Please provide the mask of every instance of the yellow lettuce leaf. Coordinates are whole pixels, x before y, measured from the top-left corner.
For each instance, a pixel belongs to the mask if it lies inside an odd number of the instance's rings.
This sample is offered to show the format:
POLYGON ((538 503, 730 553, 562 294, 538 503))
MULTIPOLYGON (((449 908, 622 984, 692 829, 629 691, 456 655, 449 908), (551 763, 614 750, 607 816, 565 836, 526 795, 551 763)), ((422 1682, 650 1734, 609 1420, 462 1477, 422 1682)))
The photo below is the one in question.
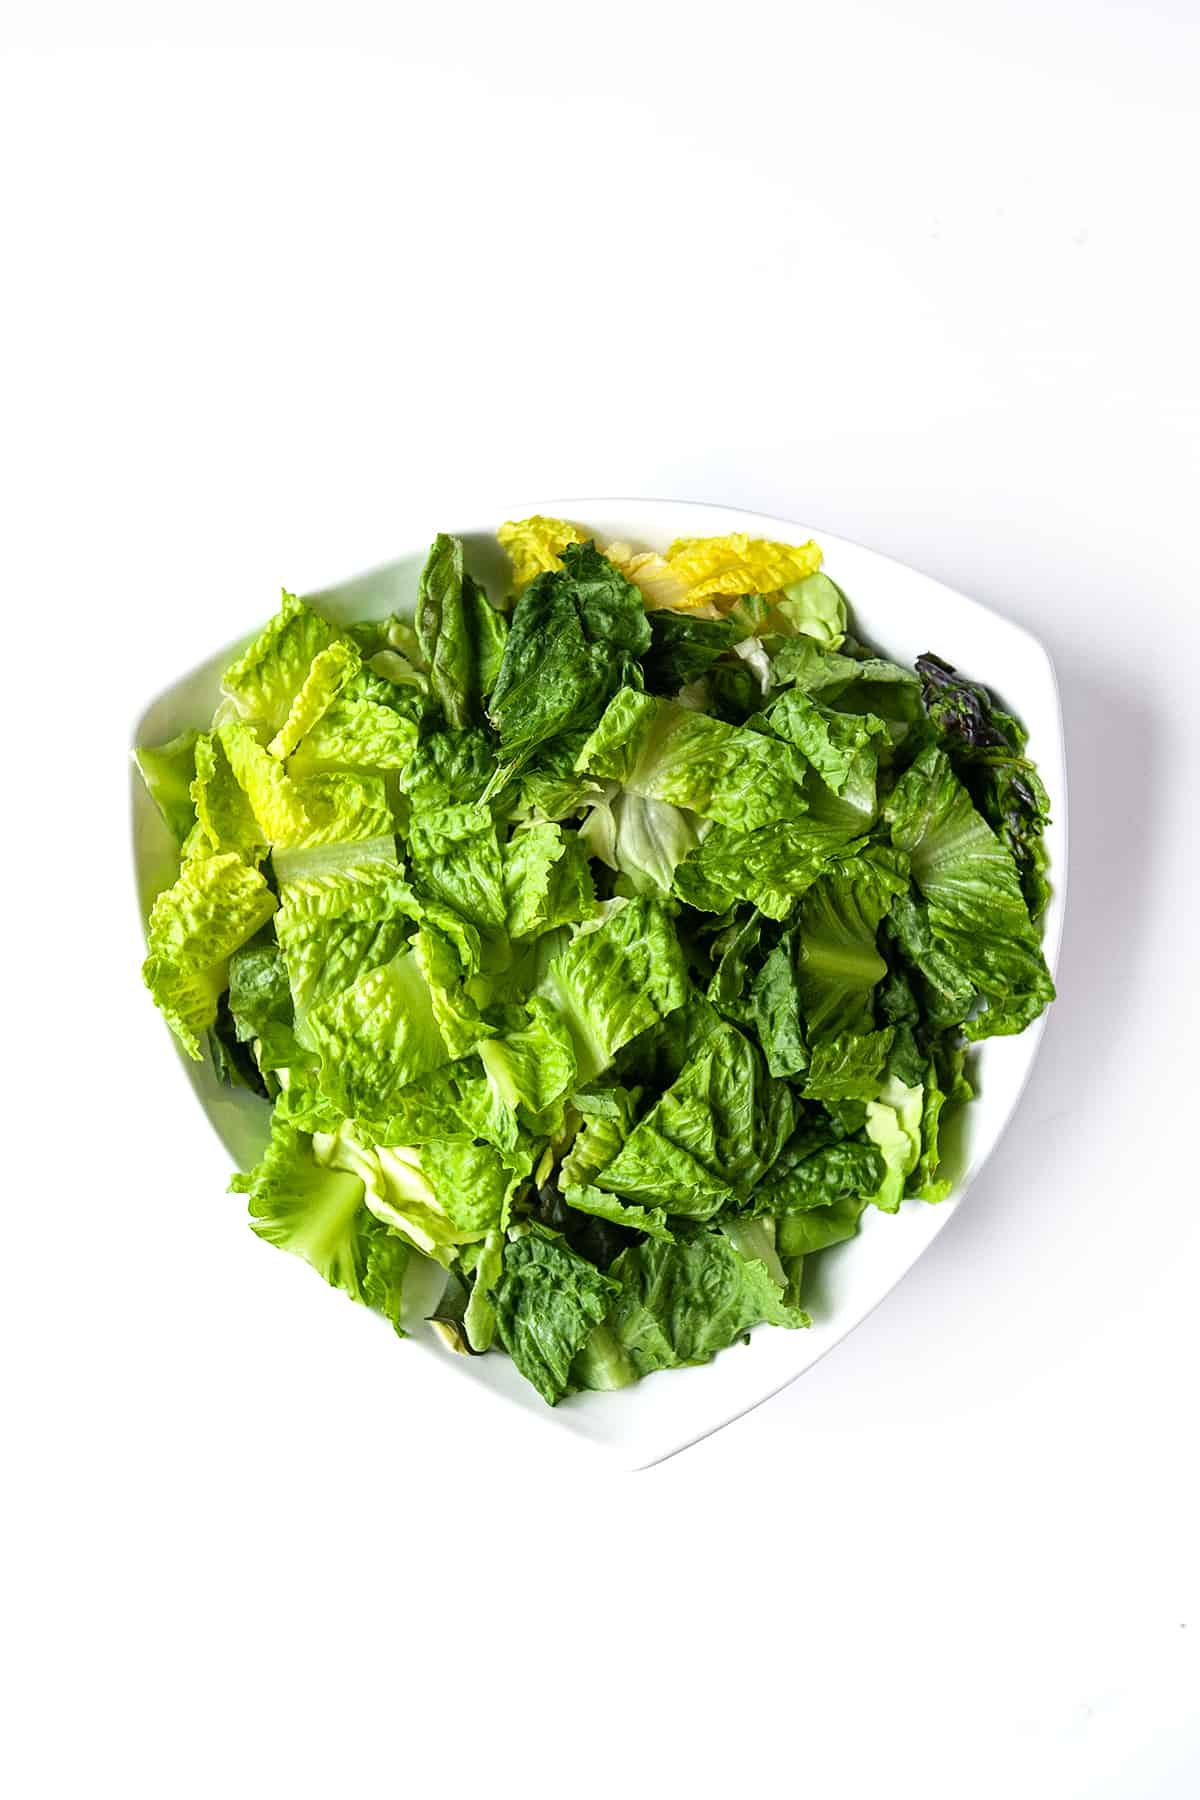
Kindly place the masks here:
POLYGON ((568 521, 536 515, 524 520, 505 522, 497 532, 498 540, 507 552, 513 567, 513 590, 519 594, 539 573, 561 569, 561 552, 567 545, 586 542, 591 534, 568 521))
MULTIPOLYGON (((603 554, 617 566, 628 581, 639 588, 648 610, 665 609, 692 610, 694 606, 685 583, 662 555, 657 552, 635 552, 630 544, 617 540, 604 548, 603 554)), ((715 613, 715 608, 707 607, 701 601, 695 609, 715 613)))
POLYGON ((751 537, 744 533, 733 533, 723 537, 677 539, 668 550, 666 562, 686 588, 689 605, 714 596, 734 597, 746 594, 771 594, 818 571, 822 560, 821 549, 811 540, 800 547, 751 537))

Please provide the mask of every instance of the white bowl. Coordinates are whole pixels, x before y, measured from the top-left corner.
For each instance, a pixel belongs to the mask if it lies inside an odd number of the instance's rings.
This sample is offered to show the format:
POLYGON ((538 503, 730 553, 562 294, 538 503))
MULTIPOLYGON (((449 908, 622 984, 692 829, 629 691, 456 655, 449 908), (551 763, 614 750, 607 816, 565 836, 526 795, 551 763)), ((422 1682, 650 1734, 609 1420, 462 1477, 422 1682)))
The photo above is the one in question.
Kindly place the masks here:
MULTIPOLYGON (((907 1201, 895 1217, 867 1208, 858 1237, 822 1253, 818 1301, 805 1299, 814 1320, 807 1332, 764 1327, 705 1366, 661 1373, 617 1393, 578 1395, 549 1409, 504 1356, 454 1357, 422 1323, 402 1346, 387 1329, 378 1330, 380 1356, 440 1358, 464 1380, 479 1383, 556 1428, 611 1451, 627 1466, 644 1467, 716 1430, 793 1382, 861 1322, 911 1267, 955 1211, 1014 1112, 1042 1037, 1042 1019, 1018 1037, 989 1040, 976 1051, 977 1099, 963 1111, 951 1155, 961 1171, 951 1196, 938 1206, 907 1201)), ((502 519, 536 512, 575 519, 605 540, 620 538, 648 548, 664 548, 675 537, 743 532, 796 543, 814 536, 825 551, 825 567, 851 599, 855 629, 889 656, 908 664, 928 649, 988 686, 1021 718, 1051 799, 1054 817, 1047 834, 1054 891, 1045 919, 1045 954, 1053 972, 1061 937, 1066 881, 1066 780, 1062 723, 1054 671, 1047 652, 1027 631, 936 581, 881 555, 804 524, 727 508, 669 500, 543 500, 472 525, 439 518, 397 561, 306 597, 339 622, 413 609, 420 567, 436 530, 453 530, 464 538, 469 566, 499 592, 506 564, 492 534, 502 519)), ((147 709, 136 727, 135 743, 157 743, 188 727, 206 725, 217 701, 220 674, 240 646, 230 644, 200 667, 178 677, 147 709)), ((181 1057, 202 1107, 232 1156, 242 1167, 256 1161, 266 1137, 266 1107, 251 1097, 221 1088, 207 1063, 194 1066, 181 1057)), ((133 836, 136 877, 143 915, 155 893, 175 879, 174 845, 134 771, 133 836)), ((312 1305, 335 1303, 314 1276, 312 1305)), ((371 1316, 362 1309, 346 1308, 346 1328, 371 1316)))

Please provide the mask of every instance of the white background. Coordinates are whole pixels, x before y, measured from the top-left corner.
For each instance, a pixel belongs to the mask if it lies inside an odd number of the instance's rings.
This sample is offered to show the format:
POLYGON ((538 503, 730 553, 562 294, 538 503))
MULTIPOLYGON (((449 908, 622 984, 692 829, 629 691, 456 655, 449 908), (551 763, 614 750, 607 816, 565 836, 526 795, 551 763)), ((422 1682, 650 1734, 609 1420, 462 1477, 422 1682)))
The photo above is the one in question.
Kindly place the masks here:
POLYGON ((1200 381, 1197 367, 1197 13, 1185 0, 844 5, 511 5, 288 10, 291 49, 255 8, 207 5, 192 34, 178 8, 106 6, 75 22, 20 4, 0 14, 0 508, 4 562, 5 1047, 11 1062, 3 1305, 8 1789, 15 1796, 333 1795, 519 1789, 524 1795, 793 1793, 1154 1800, 1198 1791, 1196 1019, 1200 381), (280 583, 307 588, 385 558, 414 533, 546 492, 709 498, 799 517, 905 558, 1035 629, 1061 676, 1071 777, 1071 895, 1058 1002, 1022 1112, 962 1211, 907 1281, 836 1354, 759 1412, 645 1476, 624 1477, 510 1418, 428 1397, 404 1357, 246 1233, 225 1167, 137 981, 138 931, 127 872, 125 743, 132 716, 158 687, 271 609, 280 583))

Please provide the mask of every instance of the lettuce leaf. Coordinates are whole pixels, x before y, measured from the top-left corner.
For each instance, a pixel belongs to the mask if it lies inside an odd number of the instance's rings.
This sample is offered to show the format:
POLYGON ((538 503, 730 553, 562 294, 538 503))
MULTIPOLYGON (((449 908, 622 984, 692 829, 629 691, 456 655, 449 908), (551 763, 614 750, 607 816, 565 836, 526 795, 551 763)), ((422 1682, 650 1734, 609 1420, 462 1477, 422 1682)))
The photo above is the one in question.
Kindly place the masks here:
POLYGON ((310 1009, 307 1028, 321 1059, 321 1088, 345 1117, 387 1122, 401 1089, 451 1057, 441 1030, 432 987, 415 952, 407 948, 388 962, 361 975, 332 999, 310 1009))
POLYGON ((503 1271, 493 1295, 496 1332, 518 1369, 550 1405, 556 1404, 570 1385, 572 1365, 594 1326, 600 1323, 619 1287, 555 1235, 529 1230, 506 1243, 503 1256, 503 1271))
POLYGON ((479 928, 503 929, 507 915, 503 867, 492 814, 486 806, 476 803, 425 809, 413 815, 410 826, 409 843, 415 885, 419 891, 447 905, 479 928))
POLYGON ((810 1040, 822 1036, 870 1032, 874 1026, 873 992, 888 970, 877 944, 878 929, 897 896, 908 890, 904 858, 874 845, 856 856, 837 860, 805 894, 800 910, 796 941, 798 986, 810 1040))
POLYGON ((463 547, 460 539, 441 533, 434 542, 420 578, 415 624, 417 639, 428 668, 431 691, 451 729, 459 730, 478 724, 482 718, 483 701, 492 688, 501 665, 507 631, 505 618, 495 611, 480 584, 464 569, 463 547))
POLYGON ((513 573, 513 592, 519 594, 540 574, 559 570, 563 567, 562 556, 568 545, 578 545, 587 542, 589 534, 567 521, 536 515, 520 521, 510 521, 500 526, 496 534, 499 542, 508 553, 513 573))
POLYGON ((565 1021, 574 1043, 580 1083, 589 1082, 610 1063, 620 1048, 682 1005, 688 990, 687 971, 669 913, 661 903, 642 896, 619 906, 607 917, 580 931, 550 966, 544 986, 545 995, 565 1021))
POLYGON ((797 899, 808 891, 834 859, 855 848, 855 827, 825 823, 803 815, 755 830, 741 831, 715 824, 697 848, 675 871, 674 893, 688 905, 704 912, 723 913, 740 902, 749 902, 769 918, 781 921, 789 916, 797 899))
POLYGON ((655 695, 671 696, 706 673, 713 663, 734 645, 739 629, 730 619, 710 619, 687 613, 659 610, 650 615, 652 642, 642 661, 646 691, 655 695))
MULTIPOLYGON (((742 1256, 722 1232, 701 1230, 671 1244, 649 1240, 622 1252, 609 1271, 620 1289, 604 1320, 604 1328, 639 1378, 662 1369, 704 1363, 763 1321, 794 1329, 810 1324, 808 1315, 786 1304, 782 1292, 762 1260, 742 1256)), ((576 1374, 586 1379, 587 1363, 579 1363, 576 1374)))
POLYGON ((847 624, 846 598, 842 591, 827 575, 818 571, 783 584, 783 597, 777 604, 775 616, 785 621, 788 629, 813 640, 832 651, 837 651, 844 640, 847 624))
POLYGON ((504 850, 502 880, 506 922, 511 938, 520 941, 544 934, 562 925, 578 923, 593 917, 597 908, 586 843, 577 833, 566 833, 553 823, 536 823, 515 831, 504 850))
POLYGON ((186 1053, 195 1061, 201 1058, 199 1034, 216 1023, 218 998, 226 986, 228 958, 273 915, 277 903, 262 876, 231 851, 188 862, 173 887, 158 896, 151 911, 147 931, 147 955, 143 968, 143 980, 186 1053))
POLYGON ((1028 736, 1017 720, 1000 708, 988 690, 959 676, 954 668, 929 652, 916 660, 926 712, 972 800, 1012 855, 1032 920, 1039 919, 1049 898, 1048 857, 1043 837, 1050 817, 1049 797, 1032 761, 1024 754, 1028 736))
POLYGON ((850 1100, 868 1101, 874 1098, 881 1087, 895 1033, 891 1026, 879 1031, 822 1038, 812 1046, 803 1091, 804 1098, 828 1103, 850 1100))
POLYGON ((634 893, 670 893, 677 868, 701 842, 708 831, 708 822, 695 813, 662 800, 650 799, 608 783, 611 796, 596 799, 577 836, 588 853, 624 876, 626 889, 634 893))
POLYGON ((301 686, 292 701, 287 717, 266 748, 281 761, 291 755, 301 740, 318 722, 342 689, 360 671, 361 659, 354 644, 338 640, 317 653, 301 686))
POLYGON ((931 747, 924 749, 893 790, 886 811, 894 844, 911 858, 912 874, 926 905, 925 916, 934 945, 978 992, 984 1008, 964 1025, 970 1039, 1019 1032, 1043 1011, 1055 993, 1011 854, 972 805, 945 752, 931 747))
POLYGON ((815 573, 820 567, 821 551, 811 540, 802 546, 791 546, 737 532, 723 536, 675 540, 667 553, 667 563, 686 589, 688 603, 693 605, 710 597, 734 598, 747 594, 771 594, 815 573))
POLYGON ((201 733, 190 729, 157 747, 140 747, 134 751, 134 760, 149 793, 167 826, 180 845, 186 840, 196 821, 191 786, 195 776, 195 749, 201 733))
POLYGON ((745 832, 800 816, 807 809, 802 790, 805 764, 792 748, 765 734, 727 724, 706 714, 624 687, 614 698, 580 753, 578 768, 618 782, 643 798, 665 801, 745 832))
POLYGON ((636 1200, 657 1201, 671 1214, 705 1219, 748 1194, 776 1159, 791 1133, 795 1118, 794 1100, 786 1084, 767 1075, 760 1053, 743 1033, 723 1022, 626 1138, 616 1156, 592 1175, 592 1186, 636 1200))
POLYGON ((489 704, 489 717, 499 733, 504 759, 525 758, 535 747, 567 730, 590 724, 598 717, 610 695, 624 682, 641 681, 638 659, 650 644, 650 630, 638 591, 590 543, 565 546, 562 570, 539 575, 523 594, 514 611, 503 658, 489 704))
POLYGON ((851 715, 824 708, 796 688, 791 688, 775 701, 763 716, 764 723, 776 735, 795 745, 831 790, 838 795, 846 787, 852 772, 865 754, 877 756, 877 740, 890 743, 886 723, 872 714, 851 715))
POLYGON ((241 718, 261 723, 271 736, 285 724, 293 703, 309 675, 314 659, 342 636, 332 624, 297 597, 284 590, 280 610, 238 660, 225 673, 221 686, 241 718))
POLYGON ((435 808, 478 801, 487 785, 494 768, 492 745, 487 733, 479 728, 461 731, 435 731, 419 744, 398 776, 397 788, 411 800, 414 809, 435 808))
POLYGON ((230 1190, 248 1195, 251 1227, 265 1241, 302 1257, 332 1286, 383 1314, 401 1336, 401 1290, 409 1259, 409 1248, 371 1214, 364 1204, 364 1184, 356 1174, 320 1165, 312 1153, 312 1140, 290 1126, 273 1123, 270 1143, 261 1162, 250 1173, 234 1175, 230 1190))

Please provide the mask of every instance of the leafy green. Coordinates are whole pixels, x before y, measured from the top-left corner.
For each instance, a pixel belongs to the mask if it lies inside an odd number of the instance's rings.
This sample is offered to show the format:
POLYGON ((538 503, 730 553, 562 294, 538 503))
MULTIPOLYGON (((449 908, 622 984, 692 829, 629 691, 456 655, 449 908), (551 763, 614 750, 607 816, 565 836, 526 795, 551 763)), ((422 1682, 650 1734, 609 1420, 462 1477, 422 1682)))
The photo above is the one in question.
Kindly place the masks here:
POLYGON ((972 805, 944 752, 931 747, 924 749, 893 790, 887 809, 893 843, 910 857, 913 878, 926 904, 925 918, 934 948, 970 983, 983 1002, 982 1010, 965 1024, 966 1036, 975 1038, 1019 1032, 1036 1017, 1055 994, 1011 854, 972 805))
POLYGON ((887 726, 872 714, 851 715, 822 707, 797 688, 791 688, 775 701, 763 716, 764 723, 778 736, 795 745, 834 793, 841 793, 864 753, 877 755, 876 747, 871 740, 888 740, 887 726))
POLYGON ((364 1204, 364 1184, 356 1174, 319 1164, 312 1152, 312 1140, 291 1127, 275 1124, 264 1158, 250 1174, 233 1176, 230 1190, 248 1194, 251 1226, 262 1239, 302 1257, 332 1286, 382 1313, 400 1331, 401 1289, 409 1258, 408 1247, 375 1218, 364 1204))
POLYGON ((537 937, 565 924, 575 924, 594 917, 596 906, 595 893, 586 844, 577 832, 566 833, 555 823, 535 823, 514 831, 505 850, 502 883, 508 930, 514 941, 537 937))
POLYGON ((703 618, 687 613, 657 611, 649 616, 653 642, 642 663, 646 689, 652 694, 670 696, 705 673, 736 641, 739 630, 732 620, 703 618))
POLYGON ((282 760, 291 755, 301 740, 321 719, 342 689, 360 671, 361 659, 354 644, 338 640, 316 654, 302 684, 293 699, 287 717, 267 747, 271 754, 282 760))
POLYGON ((785 586, 776 612, 786 621, 787 628, 836 651, 843 641, 847 624, 847 610, 846 599, 840 588, 822 572, 818 571, 785 586))
MULTIPOLYGON (((723 1233, 702 1230, 672 1244, 649 1240, 622 1252, 609 1271, 620 1289, 603 1322, 606 1329, 639 1378, 659 1370, 706 1362, 762 1321, 795 1329, 809 1324, 808 1316, 787 1304, 763 1261, 742 1256, 723 1233)), ((583 1378, 587 1365, 581 1362, 576 1373, 583 1378)))
POLYGON ((720 1024, 647 1114, 635 1125, 616 1156, 593 1176, 595 1186, 636 1200, 661 1201, 670 1214, 706 1219, 747 1194, 775 1160, 792 1130, 796 1105, 786 1084, 767 1075, 761 1054, 744 1034, 729 1024, 720 1024))
POLYGON ((911 669, 889 661, 853 636, 846 595, 820 568, 820 549, 732 535, 676 541, 664 554, 619 542, 600 549, 581 524, 536 516, 501 528, 513 571, 507 614, 491 604, 458 538, 438 536, 419 579, 414 613, 336 626, 294 595, 233 663, 213 719, 135 757, 178 848, 178 879, 153 903, 144 978, 184 1049, 272 1122, 266 1155, 234 1185, 249 1196, 253 1228, 402 1329, 407 1275, 429 1262, 443 1274, 434 1326, 456 1351, 507 1353, 550 1404, 580 1389, 616 1390, 655 1370, 704 1361, 764 1321, 797 1328, 814 1255, 855 1236, 864 1210, 945 1199, 956 1173, 943 1152, 948 1112, 969 1102, 968 1040, 1022 1029, 1054 995, 1036 924, 1045 901, 1048 801, 1019 723, 989 692, 929 653, 911 669))
POLYGON ((463 548, 460 539, 439 533, 421 574, 416 613, 416 635, 428 668, 431 689, 451 729, 463 729, 481 721, 483 700, 493 687, 501 666, 507 632, 505 618, 494 610, 480 584, 464 569, 463 548))
POLYGON ((630 676, 641 676, 636 660, 650 645, 650 631, 639 592, 591 543, 566 545, 562 551, 563 568, 537 575, 518 601, 489 705, 489 716, 499 732, 502 758, 520 757, 570 727, 577 727, 597 718, 610 694, 630 676))
POLYGON ((677 866, 699 845, 707 831, 707 822, 692 812, 665 801, 647 798, 611 783, 612 796, 597 799, 578 834, 589 854, 622 875, 630 892, 670 893, 677 866))
POLYGON ((196 823, 191 785, 195 777, 195 750, 200 733, 190 729, 158 747, 139 747, 134 754, 135 764, 164 821, 181 846, 196 823))
POLYGON ((698 910, 721 913, 740 902, 749 902, 770 919, 783 920, 792 912, 796 900, 812 887, 828 864, 855 846, 855 829, 806 817, 745 832, 715 824, 694 853, 676 869, 674 891, 683 902, 698 910))
POLYGON ((280 611, 223 676, 222 688, 242 718, 259 722, 274 734, 285 724, 293 703, 309 675, 314 659, 340 637, 335 627, 296 596, 284 590, 280 611))
POLYGON ((504 1250, 502 1275, 494 1291, 495 1326, 501 1342, 522 1374, 550 1404, 555 1404, 569 1388, 572 1364, 594 1326, 603 1319, 610 1299, 618 1292, 617 1285, 559 1239, 533 1230, 509 1240, 504 1250))
POLYGON ((1013 857, 1032 920, 1039 919, 1049 898, 1044 832, 1050 817, 1050 800, 1034 764, 1025 754, 1027 734, 1015 718, 1001 709, 987 690, 960 677, 952 666, 928 652, 916 660, 927 714, 973 800, 1013 857))
POLYGON ((877 932, 893 901, 908 888, 903 859, 874 846, 857 856, 836 861, 806 893, 800 909, 796 942, 798 985, 810 1037, 871 1031, 873 1024, 872 993, 888 969, 877 945, 877 932))
POLYGON ((226 986, 228 958, 272 916, 277 904, 263 877, 232 852, 189 862, 172 888, 159 895, 152 908, 147 927, 147 957, 143 966, 144 981, 187 1054, 196 1061, 201 1057, 198 1034, 216 1023, 218 998, 226 986))
POLYGON ((409 843, 415 884, 420 892, 447 905, 478 927, 503 928, 507 916, 503 867, 493 819, 488 807, 476 803, 427 809, 415 814, 410 824, 409 843))
POLYGON ((877 1031, 822 1038, 812 1046, 803 1092, 806 1099, 823 1101, 872 1100, 879 1090, 894 1036, 893 1028, 877 1031))
POLYGON ((659 902, 643 897, 617 904, 610 915, 581 930, 550 966, 545 985, 546 996, 564 1019, 574 1041, 580 1082, 588 1082, 609 1065, 618 1049, 682 1005, 689 986, 682 953, 667 909, 659 902))
POLYGON ((493 771, 492 744, 484 730, 471 729, 463 731, 436 731, 422 741, 398 776, 398 790, 408 796, 414 807, 433 808, 479 801, 493 771))
POLYGON ((665 801, 745 832, 798 817, 807 809, 802 792, 805 765, 792 749, 776 739, 625 687, 614 698, 580 754, 577 766, 590 773, 615 780, 642 798, 665 801))

